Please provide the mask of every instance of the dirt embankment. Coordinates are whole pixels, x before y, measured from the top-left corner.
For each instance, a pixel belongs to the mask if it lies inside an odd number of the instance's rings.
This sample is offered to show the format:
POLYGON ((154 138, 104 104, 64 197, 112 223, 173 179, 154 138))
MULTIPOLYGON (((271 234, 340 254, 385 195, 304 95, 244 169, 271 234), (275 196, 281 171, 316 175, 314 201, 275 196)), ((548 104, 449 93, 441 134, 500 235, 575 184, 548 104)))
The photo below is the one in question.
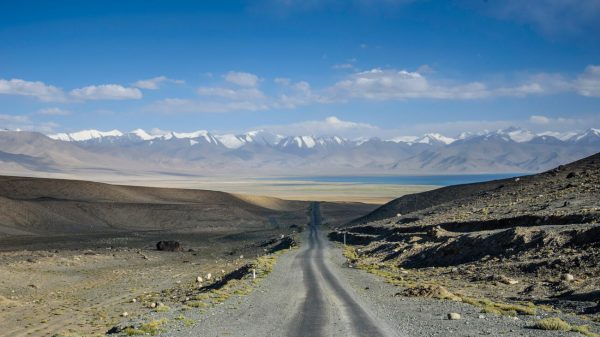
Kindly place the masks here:
POLYGON ((586 315, 595 315, 599 308, 600 294, 598 287, 600 281, 600 154, 539 174, 488 183, 457 186, 424 193, 413 197, 429 200, 422 209, 411 210, 403 206, 409 197, 392 202, 359 221, 367 223, 338 229, 330 234, 331 239, 342 241, 345 233, 347 242, 357 246, 355 262, 374 272, 394 278, 408 287, 420 282, 442 285, 451 291, 469 297, 488 299, 501 302, 531 302, 535 305, 586 315), (420 278, 408 280, 405 273, 418 274, 420 278))

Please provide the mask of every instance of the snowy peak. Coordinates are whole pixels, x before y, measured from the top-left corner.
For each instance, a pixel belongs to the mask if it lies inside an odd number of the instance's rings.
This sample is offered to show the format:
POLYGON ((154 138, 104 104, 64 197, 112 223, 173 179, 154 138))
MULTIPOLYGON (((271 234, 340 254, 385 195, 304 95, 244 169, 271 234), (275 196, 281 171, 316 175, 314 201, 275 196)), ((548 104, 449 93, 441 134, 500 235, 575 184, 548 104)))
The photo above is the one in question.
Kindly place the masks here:
POLYGON ((453 143, 456 139, 444 136, 438 133, 429 133, 422 136, 424 137, 419 138, 415 141, 413 142, 417 143, 433 145, 440 144, 447 145, 453 143))
POLYGON ((151 135, 144 130, 142 129, 136 129, 126 134, 130 139, 136 139, 143 140, 145 141, 154 139, 159 137, 161 136, 151 135))
POLYGON ((514 127, 510 127, 502 130, 498 130, 496 133, 501 135, 505 135, 509 137, 512 141, 514 141, 518 143, 531 141, 532 139, 536 137, 536 135, 530 131, 519 128, 514 127))
POLYGON ((150 132, 140 129, 136 129, 124 134, 120 130, 102 131, 92 129, 69 133, 60 133, 48 135, 52 139, 60 141, 96 144, 106 143, 111 144, 126 142, 147 142, 152 145, 155 141, 190 140, 189 145, 205 144, 217 146, 229 149, 238 149, 248 145, 273 147, 281 149, 301 149, 305 150, 330 149, 338 147, 360 146, 373 140, 402 144, 406 144, 410 146, 417 144, 433 146, 445 146, 453 143, 458 140, 462 142, 474 142, 485 141, 527 143, 549 143, 564 142, 582 144, 593 144, 600 143, 600 129, 591 128, 583 132, 557 132, 551 131, 536 133, 521 128, 512 127, 495 131, 469 132, 463 132, 454 138, 448 137, 439 133, 428 133, 421 136, 399 136, 383 140, 375 138, 359 138, 351 141, 338 136, 310 136, 304 135, 284 136, 261 130, 256 130, 241 134, 223 134, 217 135, 204 130, 189 132, 176 132, 154 129, 150 132))
POLYGON ((314 148, 317 143, 314 137, 310 136, 294 136, 290 137, 286 137, 279 142, 278 146, 282 148, 298 148, 303 149, 301 148, 307 149, 314 148))
POLYGON ((92 129, 90 130, 84 130, 72 133, 60 133, 56 134, 48 135, 48 137, 56 140, 69 141, 75 141, 79 142, 92 140, 96 139, 100 139, 106 137, 120 137, 124 134, 118 130, 113 130, 104 132, 92 129))
POLYGON ((576 135, 569 139, 570 142, 578 143, 583 144, 590 144, 600 142, 600 129, 592 128, 591 128, 580 134, 576 135))
POLYGON ((414 136, 400 136, 389 139, 388 141, 396 143, 412 143, 416 142, 419 138, 420 137, 414 136))

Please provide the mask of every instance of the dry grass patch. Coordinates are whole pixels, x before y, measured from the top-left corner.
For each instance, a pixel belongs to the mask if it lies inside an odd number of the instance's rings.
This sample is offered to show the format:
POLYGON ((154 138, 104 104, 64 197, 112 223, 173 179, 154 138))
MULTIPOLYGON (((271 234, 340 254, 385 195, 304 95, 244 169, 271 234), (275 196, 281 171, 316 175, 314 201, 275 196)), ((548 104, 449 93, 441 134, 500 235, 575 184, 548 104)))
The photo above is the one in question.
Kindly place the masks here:
POLYGON ((570 324, 557 317, 551 317, 553 318, 548 318, 540 320, 534 323, 534 328, 542 330, 563 331, 569 331, 573 328, 570 324))
POLYGON ((145 334, 155 335, 164 331, 163 326, 169 321, 164 318, 163 319, 150 321, 150 322, 142 324, 139 328, 127 328, 123 331, 129 336, 136 335, 147 335, 145 334))
POLYGON ((536 307, 533 303, 529 302, 522 304, 499 303, 486 298, 473 298, 464 296, 466 297, 461 297, 461 300, 465 303, 473 305, 482 308, 483 313, 503 315, 510 316, 516 316, 517 314, 528 315, 535 315, 537 311, 536 307))

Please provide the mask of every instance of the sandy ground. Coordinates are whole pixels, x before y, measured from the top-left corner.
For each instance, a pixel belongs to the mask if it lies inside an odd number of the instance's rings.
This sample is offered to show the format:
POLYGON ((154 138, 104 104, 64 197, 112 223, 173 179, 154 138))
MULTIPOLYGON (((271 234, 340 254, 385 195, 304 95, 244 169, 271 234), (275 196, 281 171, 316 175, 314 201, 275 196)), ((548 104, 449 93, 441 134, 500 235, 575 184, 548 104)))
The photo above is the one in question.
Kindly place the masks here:
MULTIPOLYGON (((94 172, 94 174, 87 175, 83 174, 49 173, 39 177, 66 179, 78 179, 120 185, 125 185, 157 187, 203 189, 252 195, 277 197, 288 200, 358 202, 377 204, 382 204, 404 195, 431 190, 440 187, 431 185, 404 185, 382 184, 329 183, 310 181, 288 180, 269 177, 240 177, 218 176, 211 177, 198 175, 168 175, 134 174, 122 175, 111 173, 104 174, 100 172, 94 172)), ((23 173, 17 171, 17 176, 23 173)), ((30 176, 37 176, 33 172, 30 176)))
MULTIPOLYGON (((376 184, 336 183, 327 183, 308 181, 264 180, 253 179, 215 178, 205 178, 203 179, 179 180, 160 180, 152 181, 153 186, 162 187, 170 187, 193 188, 224 191, 224 192, 254 195, 265 195, 290 200, 296 200, 344 202, 358 202, 376 204, 382 204, 403 195, 422 192, 437 188, 437 186, 421 185, 398 185, 376 184)), ((126 183, 135 185, 137 181, 133 180, 126 183)), ((109 182, 119 184, 118 180, 109 182)), ((148 183, 144 181, 140 181, 141 185, 148 183)))
MULTIPOLYGON (((156 294, 184 283, 193 282, 197 276, 208 273, 219 274, 222 270, 229 271, 262 251, 255 243, 267 237, 278 237, 281 231, 236 232, 229 230, 220 233, 213 231, 190 234, 144 233, 131 233, 121 237, 110 235, 103 238, 91 237, 81 237, 77 240, 59 237, 54 245, 47 244, 53 238, 20 238, 19 246, 31 248, 0 252, 0 321, 2 328, 0 336, 49 336, 59 333, 75 333, 87 336, 103 335, 108 329, 122 319, 120 315, 126 311, 131 318, 149 311, 139 303, 132 303, 132 299, 147 294, 156 294), (154 249, 154 244, 159 237, 181 240, 186 252, 159 252, 154 249), (247 256, 240 260, 240 255, 247 256)), ((3 245, 7 247, 6 240, 2 240, 3 245)))

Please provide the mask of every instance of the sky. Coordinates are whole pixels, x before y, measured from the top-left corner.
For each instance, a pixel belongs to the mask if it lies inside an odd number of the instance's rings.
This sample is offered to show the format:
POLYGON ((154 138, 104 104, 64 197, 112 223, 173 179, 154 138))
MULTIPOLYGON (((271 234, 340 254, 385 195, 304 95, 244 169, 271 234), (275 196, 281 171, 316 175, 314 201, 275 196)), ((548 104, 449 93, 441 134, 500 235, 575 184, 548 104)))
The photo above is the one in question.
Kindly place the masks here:
POLYGON ((454 1, 376 0, 140 1, 21 1, 0 2, 0 129, 16 129, 55 133, 89 129, 130 131, 134 129, 186 131, 201 130, 240 133, 258 128, 286 134, 340 135, 347 137, 418 135, 431 131, 453 136, 463 131, 491 130, 513 126, 539 131, 568 131, 600 126, 600 0, 458 0, 454 1))

